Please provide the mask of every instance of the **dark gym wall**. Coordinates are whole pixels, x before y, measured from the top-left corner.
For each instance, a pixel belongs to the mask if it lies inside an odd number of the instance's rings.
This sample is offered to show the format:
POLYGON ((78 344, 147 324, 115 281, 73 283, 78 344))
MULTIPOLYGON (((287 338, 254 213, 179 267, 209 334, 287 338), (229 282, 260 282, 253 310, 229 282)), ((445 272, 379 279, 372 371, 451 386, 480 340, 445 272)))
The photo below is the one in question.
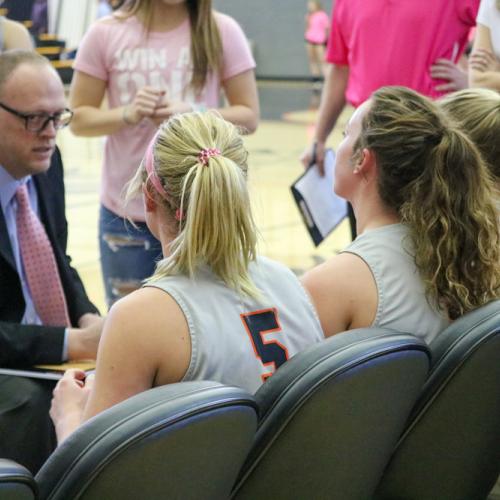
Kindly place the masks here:
MULTIPOLYGON (((309 74, 304 38, 305 16, 307 9, 307 0, 214 0, 213 4, 216 9, 232 16, 241 24, 247 36, 253 44, 253 50, 257 65, 257 76, 261 78, 307 78, 309 74)), ((323 0, 323 6, 329 14, 331 7, 331 0, 323 0)))
POLYGON ((2 8, 8 8, 8 17, 15 20, 21 21, 30 20, 31 16, 32 6, 35 0, 5 0, 2 2, 4 3, 0 2, 2 8))

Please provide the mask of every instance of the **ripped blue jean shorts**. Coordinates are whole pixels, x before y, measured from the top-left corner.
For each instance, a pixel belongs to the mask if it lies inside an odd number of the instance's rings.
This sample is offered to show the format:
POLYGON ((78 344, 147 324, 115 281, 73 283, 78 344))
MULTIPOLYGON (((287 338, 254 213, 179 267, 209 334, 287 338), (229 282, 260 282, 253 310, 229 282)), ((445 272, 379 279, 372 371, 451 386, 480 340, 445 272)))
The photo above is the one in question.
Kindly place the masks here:
POLYGON ((101 205, 99 220, 99 238, 101 265, 108 308, 117 300, 141 286, 142 281, 153 274, 156 263, 162 256, 160 243, 152 234, 144 222, 136 222, 136 228, 126 219, 122 218, 101 205))

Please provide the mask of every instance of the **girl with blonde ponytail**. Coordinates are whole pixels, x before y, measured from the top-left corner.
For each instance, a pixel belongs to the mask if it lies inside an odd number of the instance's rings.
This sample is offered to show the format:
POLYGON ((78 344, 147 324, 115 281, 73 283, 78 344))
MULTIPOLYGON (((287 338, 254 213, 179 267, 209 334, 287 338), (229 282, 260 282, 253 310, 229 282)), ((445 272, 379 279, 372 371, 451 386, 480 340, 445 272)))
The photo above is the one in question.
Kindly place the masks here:
POLYGON ((158 264, 154 275, 143 287, 117 302, 110 311, 99 346, 95 386, 90 390, 81 387, 82 372, 72 371, 67 373, 55 392, 52 414, 60 442, 81 422, 115 403, 151 387, 184 380, 206 379, 243 387, 253 392, 286 360, 309 345, 323 339, 320 323, 309 298, 292 272, 283 266, 256 254, 257 232, 252 215, 247 185, 247 153, 236 127, 213 112, 177 114, 162 125, 149 145, 142 164, 128 188, 128 198, 142 191, 149 230, 160 240, 164 257, 158 264), (77 422, 65 409, 76 407, 77 422), (90 397, 83 410, 89 391, 90 397))
POLYGON ((438 101, 447 114, 452 117, 477 146, 488 166, 498 188, 500 187, 500 93, 489 89, 479 88, 466 89, 446 95, 438 101))
POLYGON ((436 104, 413 91, 402 87, 385 87, 377 91, 355 113, 346 127, 346 135, 337 152, 335 191, 352 203, 359 228, 359 236, 344 252, 306 274, 303 282, 312 294, 326 336, 346 329, 373 325, 411 332, 431 342, 450 321, 500 296, 500 239, 494 182, 476 147, 467 136, 447 120, 436 104))

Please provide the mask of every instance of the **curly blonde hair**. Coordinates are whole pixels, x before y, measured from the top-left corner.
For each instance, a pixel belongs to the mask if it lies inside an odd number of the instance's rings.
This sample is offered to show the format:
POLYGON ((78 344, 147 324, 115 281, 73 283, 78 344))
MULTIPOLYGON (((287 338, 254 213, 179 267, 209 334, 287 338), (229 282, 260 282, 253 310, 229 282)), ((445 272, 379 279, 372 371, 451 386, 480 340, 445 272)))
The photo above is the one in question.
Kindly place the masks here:
MULTIPOLYGON (((216 112, 188 113, 175 115, 161 125, 153 147, 154 169, 168 196, 162 202, 172 221, 176 219, 175 214, 181 214, 178 221, 178 235, 171 244, 169 256, 158 263, 156 270, 150 281, 155 281, 169 275, 183 274, 193 277, 199 267, 206 264, 225 284, 241 293, 254 297, 259 296, 259 292, 251 279, 248 271, 249 263, 256 259, 257 229, 253 218, 246 180, 247 174, 247 153, 241 136, 235 126, 221 118, 216 112), (200 159, 200 151, 211 148, 219 150, 218 154, 208 158, 206 166, 200 159)), ((130 199, 136 196, 147 179, 145 169, 141 165, 128 187, 126 198, 130 199)))
POLYGON ((413 246, 416 265, 426 286, 427 297, 452 319, 456 318, 500 296, 500 238, 495 186, 489 171, 472 141, 460 130, 449 122, 443 112, 432 101, 409 89, 402 87, 383 87, 371 96, 371 105, 363 121, 361 134, 355 146, 355 152, 367 147, 375 153, 379 170, 378 189, 383 202, 398 213, 402 223, 408 227, 413 246))

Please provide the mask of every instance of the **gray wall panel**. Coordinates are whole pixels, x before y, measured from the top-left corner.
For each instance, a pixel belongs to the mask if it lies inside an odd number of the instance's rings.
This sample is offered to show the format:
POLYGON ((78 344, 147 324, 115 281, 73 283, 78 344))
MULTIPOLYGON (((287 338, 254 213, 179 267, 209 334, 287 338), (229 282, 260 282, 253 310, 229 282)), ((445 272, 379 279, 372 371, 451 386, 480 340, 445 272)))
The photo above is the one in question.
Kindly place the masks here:
MULTIPOLYGON (((309 74, 305 45, 303 37, 305 25, 304 17, 306 12, 307 0, 214 0, 214 7, 218 10, 234 17, 242 26, 247 36, 253 43, 253 50, 257 65, 257 76, 263 78, 308 78, 309 74)), ((329 14, 331 1, 330 0, 323 0, 323 5, 329 14)))

